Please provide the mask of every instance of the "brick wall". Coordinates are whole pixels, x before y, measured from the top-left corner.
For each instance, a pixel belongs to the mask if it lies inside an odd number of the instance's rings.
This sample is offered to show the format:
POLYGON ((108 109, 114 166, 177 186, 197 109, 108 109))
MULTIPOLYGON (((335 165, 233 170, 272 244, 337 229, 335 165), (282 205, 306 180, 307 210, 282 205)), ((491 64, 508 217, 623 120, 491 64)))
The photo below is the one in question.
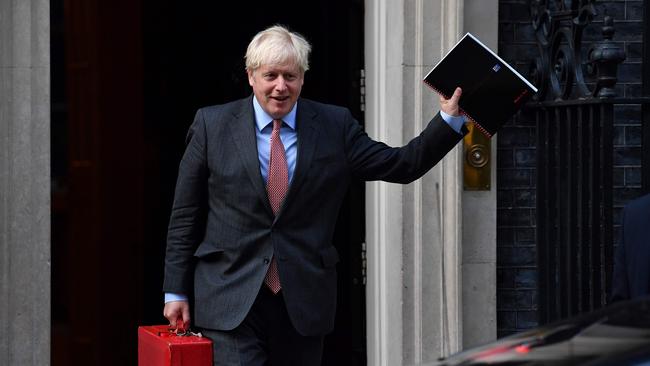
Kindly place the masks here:
MULTIPOLYGON (((523 113, 514 118, 499 132, 497 140, 497 303, 497 332, 499 337, 537 326, 537 280, 535 234, 535 171, 536 157, 535 152, 536 130, 534 121, 523 113)), ((602 39, 600 28, 604 14, 614 17, 616 33, 613 39, 626 49, 627 59, 619 68, 618 94, 622 96, 641 96, 641 86, 642 24, 643 0, 615 0, 611 1, 595 1, 598 14, 594 22, 585 30, 584 37, 586 42, 602 39)), ((620 216, 620 209, 625 203, 641 194, 641 109, 637 106, 615 107, 614 162, 614 222, 617 229, 620 216)), ((528 0, 499 0, 499 54, 526 76, 530 62, 538 53, 529 13, 528 0)), ((618 239, 618 230, 614 234, 618 239)))

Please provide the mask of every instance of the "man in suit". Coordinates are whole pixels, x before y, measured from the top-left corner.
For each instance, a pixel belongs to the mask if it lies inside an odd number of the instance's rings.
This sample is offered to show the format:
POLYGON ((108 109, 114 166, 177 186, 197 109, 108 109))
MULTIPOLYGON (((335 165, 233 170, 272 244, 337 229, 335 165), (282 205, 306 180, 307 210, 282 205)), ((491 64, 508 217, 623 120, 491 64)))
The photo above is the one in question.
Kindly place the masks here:
POLYGON ((616 252, 611 298, 612 302, 650 295, 650 237, 647 231, 650 226, 650 195, 646 195, 628 203, 623 211, 622 218, 620 241, 616 252))
POLYGON ((311 46, 304 38, 278 25, 258 33, 249 44, 246 55, 246 69, 253 96, 226 104, 199 109, 188 133, 186 150, 181 161, 169 227, 163 289, 166 294, 164 314, 173 327, 180 318, 189 325, 191 303, 194 324, 215 342, 215 365, 320 365, 324 335, 333 329, 335 315, 338 254, 332 242, 334 227, 343 198, 352 179, 373 180, 408 183, 422 176, 462 139, 465 130, 458 106, 459 88, 449 100, 441 98, 441 109, 420 135, 401 148, 393 148, 369 138, 347 109, 299 98, 311 46))

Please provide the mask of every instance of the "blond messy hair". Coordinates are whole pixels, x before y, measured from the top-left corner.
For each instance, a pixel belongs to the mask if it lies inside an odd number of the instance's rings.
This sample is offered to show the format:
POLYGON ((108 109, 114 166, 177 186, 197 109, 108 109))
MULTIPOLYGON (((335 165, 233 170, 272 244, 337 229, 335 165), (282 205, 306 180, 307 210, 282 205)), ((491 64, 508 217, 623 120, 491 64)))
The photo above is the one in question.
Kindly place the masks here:
POLYGON ((300 68, 303 73, 309 69, 309 55, 311 50, 311 46, 303 36, 297 33, 293 32, 282 26, 277 25, 266 29, 256 34, 249 44, 245 55, 246 65, 246 70, 251 73, 263 65, 283 65, 289 63, 294 63, 300 68))

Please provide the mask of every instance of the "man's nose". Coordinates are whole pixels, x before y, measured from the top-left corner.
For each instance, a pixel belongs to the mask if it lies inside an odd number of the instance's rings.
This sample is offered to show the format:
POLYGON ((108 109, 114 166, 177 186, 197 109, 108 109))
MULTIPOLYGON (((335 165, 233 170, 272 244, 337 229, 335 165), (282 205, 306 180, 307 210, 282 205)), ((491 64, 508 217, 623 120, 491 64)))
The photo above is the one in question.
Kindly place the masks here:
POLYGON ((277 78, 275 86, 275 89, 279 91, 283 91, 287 89, 287 84, 285 79, 281 76, 277 78))

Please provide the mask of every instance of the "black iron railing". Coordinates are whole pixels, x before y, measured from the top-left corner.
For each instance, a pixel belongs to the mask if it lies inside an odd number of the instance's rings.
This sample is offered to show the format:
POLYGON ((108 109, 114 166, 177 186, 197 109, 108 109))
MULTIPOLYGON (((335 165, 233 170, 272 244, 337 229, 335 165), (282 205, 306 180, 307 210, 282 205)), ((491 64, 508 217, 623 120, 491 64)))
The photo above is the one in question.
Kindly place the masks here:
POLYGON ((530 76, 539 89, 536 99, 528 105, 528 110, 533 113, 537 122, 537 180, 536 227, 539 304, 540 323, 545 323, 604 306, 610 285, 613 256, 612 194, 613 190, 613 136, 614 106, 631 104, 644 105, 649 101, 645 98, 621 98, 616 96, 617 66, 626 58, 623 49, 613 40, 614 32, 613 19, 604 17, 602 28, 603 39, 590 45, 587 52, 583 52, 583 32, 595 16, 594 0, 569 1, 565 0, 530 0, 530 10, 540 55, 531 65, 530 76))

